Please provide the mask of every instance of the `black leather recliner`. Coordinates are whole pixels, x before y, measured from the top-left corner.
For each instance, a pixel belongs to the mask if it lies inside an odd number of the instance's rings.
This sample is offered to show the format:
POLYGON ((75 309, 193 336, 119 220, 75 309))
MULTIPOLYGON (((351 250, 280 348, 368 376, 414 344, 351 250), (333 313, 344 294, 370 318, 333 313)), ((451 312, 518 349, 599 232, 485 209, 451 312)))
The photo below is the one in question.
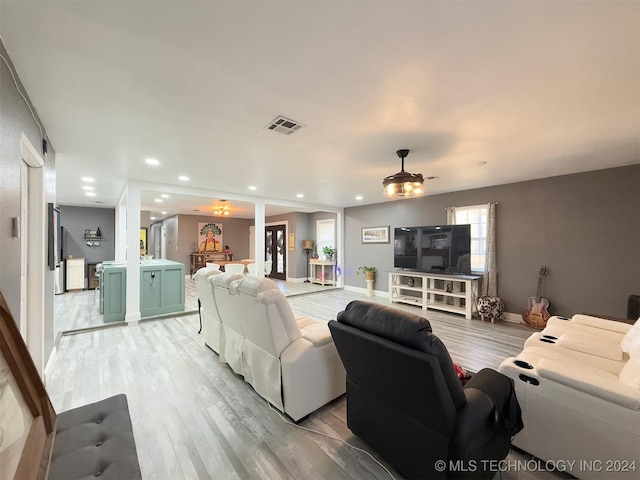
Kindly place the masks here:
POLYGON ((408 478, 491 478, 495 476, 498 461, 504 459, 508 453, 512 436, 522 428, 520 412, 511 379, 493 370, 483 369, 471 378, 463 388, 456 374, 450 357, 443 343, 432 333, 430 323, 424 318, 398 309, 360 301, 352 301, 329 325, 334 341, 347 372, 347 421, 349 429, 374 449, 399 472, 408 478))

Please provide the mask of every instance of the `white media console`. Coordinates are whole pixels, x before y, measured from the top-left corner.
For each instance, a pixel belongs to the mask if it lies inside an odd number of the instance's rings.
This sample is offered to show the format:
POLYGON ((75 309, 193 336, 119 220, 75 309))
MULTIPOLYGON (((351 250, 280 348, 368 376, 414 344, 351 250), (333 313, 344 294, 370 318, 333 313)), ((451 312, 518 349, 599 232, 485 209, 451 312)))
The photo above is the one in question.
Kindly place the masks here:
POLYGON ((389 299, 391 303, 403 303, 420 306, 424 310, 435 309, 464 315, 466 319, 470 319, 477 310, 476 304, 479 293, 479 288, 481 276, 469 275, 455 275, 435 274, 401 270, 389 272, 389 299))

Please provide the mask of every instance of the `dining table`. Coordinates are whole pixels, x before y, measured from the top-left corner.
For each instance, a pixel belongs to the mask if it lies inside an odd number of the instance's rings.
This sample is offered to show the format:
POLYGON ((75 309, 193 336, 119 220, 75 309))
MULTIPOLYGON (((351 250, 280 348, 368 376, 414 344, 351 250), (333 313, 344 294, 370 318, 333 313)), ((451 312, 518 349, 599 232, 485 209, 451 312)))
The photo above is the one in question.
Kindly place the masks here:
POLYGON ((255 260, 251 259, 241 259, 243 260, 224 261, 220 261, 212 262, 220 265, 222 271, 223 270, 224 272, 224 266, 230 264, 243 264, 245 267, 245 272, 247 271, 246 267, 248 264, 255 263, 255 260))

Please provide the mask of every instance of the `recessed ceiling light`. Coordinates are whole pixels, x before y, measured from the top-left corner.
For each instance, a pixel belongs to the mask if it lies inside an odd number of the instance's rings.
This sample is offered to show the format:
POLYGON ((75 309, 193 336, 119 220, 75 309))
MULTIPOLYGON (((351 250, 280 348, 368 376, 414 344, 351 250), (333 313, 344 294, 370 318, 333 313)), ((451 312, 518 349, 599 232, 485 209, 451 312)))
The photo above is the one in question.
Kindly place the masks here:
POLYGON ((354 198, 359 201, 359 200, 363 200, 363 196, 361 195, 359 195, 354 198))
POLYGON ((145 161, 147 164, 156 166, 160 164, 160 162, 156 159, 151 158, 147 158, 145 161))
POLYGON ((151 216, 150 219, 151 220, 156 220, 156 217, 155 216, 151 216))
POLYGON ((169 198, 171 197, 167 194, 161 194, 161 197, 164 198, 169 198))
POLYGON ((257 187, 253 186, 249 186, 248 189, 253 191, 257 190, 257 187))
POLYGON ((85 190, 93 191, 94 189, 94 187, 90 186, 83 186, 82 188, 85 190))
POLYGON ((188 181, 191 179, 188 176, 182 175, 178 177, 180 179, 178 180, 184 181, 188 181))
POLYGON ((155 201, 157 203, 161 203, 164 201, 160 198, 156 198, 155 201))
POLYGON ((296 197, 299 198, 303 198, 304 196, 304 194, 300 193, 296 194, 296 197))
POLYGON ((162 215, 166 215, 168 213, 166 211, 162 211, 161 213, 162 215))
POLYGON ((96 181, 93 178, 89 177, 84 177, 81 179, 85 182, 87 182, 92 183, 96 181))
POLYGON ((94 192, 86 192, 85 194, 88 196, 94 197, 95 195, 96 197, 96 193, 94 192))

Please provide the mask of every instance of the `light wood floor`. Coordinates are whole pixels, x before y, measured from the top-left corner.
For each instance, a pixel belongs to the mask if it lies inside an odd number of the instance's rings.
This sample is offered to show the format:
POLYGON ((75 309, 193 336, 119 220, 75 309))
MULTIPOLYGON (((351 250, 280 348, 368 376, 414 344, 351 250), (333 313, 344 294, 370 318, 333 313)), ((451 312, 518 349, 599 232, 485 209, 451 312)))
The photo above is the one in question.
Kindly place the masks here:
MULTIPOLYGON (((246 383, 226 366, 219 364, 217 355, 205 346, 198 332, 198 314, 191 314, 64 335, 58 338, 56 354, 48 370, 47 387, 55 408, 59 412, 121 393, 127 393, 142 472, 144 479, 387 479, 392 477, 368 456, 345 445, 345 441, 374 454, 367 446, 350 432, 346 425, 346 404, 344 396, 313 413, 299 425, 343 440, 336 440, 289 425, 246 383)), ((500 323, 492 324, 457 316, 429 311, 424 315, 431 321, 434 332, 444 341, 454 361, 473 371, 486 366, 496 368, 501 360, 520 351, 524 341, 533 331, 524 326, 500 323)), ((327 322, 353 298, 388 303, 384 298, 372 298, 339 289, 328 289, 320 292, 288 297, 295 315, 304 315, 327 322)), ((95 292, 89 291, 56 296, 56 322, 71 318, 80 323, 84 317, 95 315, 95 292)), ((506 471, 496 479, 547 479, 561 477, 549 472, 506 471)), ((514 452, 508 458, 527 459, 520 452, 514 452)), ((386 464, 395 479, 403 477, 386 464)), ((420 314, 419 308, 407 306, 401 307, 420 314)))
MULTIPOLYGON (((72 291, 55 296, 55 310, 66 313, 62 315, 55 315, 54 331, 58 334, 64 332, 108 326, 113 326, 113 322, 107 323, 103 322, 103 317, 99 311, 99 305, 100 293, 98 288, 94 290, 72 291), (71 315, 67 313, 73 309, 72 305, 82 301, 85 307, 71 315)), ((302 282, 288 282, 275 280, 282 292, 288 297, 317 292, 327 291, 336 288, 334 287, 302 282)), ((187 277, 185 281, 185 313, 196 312, 198 307, 195 280, 187 277)))

